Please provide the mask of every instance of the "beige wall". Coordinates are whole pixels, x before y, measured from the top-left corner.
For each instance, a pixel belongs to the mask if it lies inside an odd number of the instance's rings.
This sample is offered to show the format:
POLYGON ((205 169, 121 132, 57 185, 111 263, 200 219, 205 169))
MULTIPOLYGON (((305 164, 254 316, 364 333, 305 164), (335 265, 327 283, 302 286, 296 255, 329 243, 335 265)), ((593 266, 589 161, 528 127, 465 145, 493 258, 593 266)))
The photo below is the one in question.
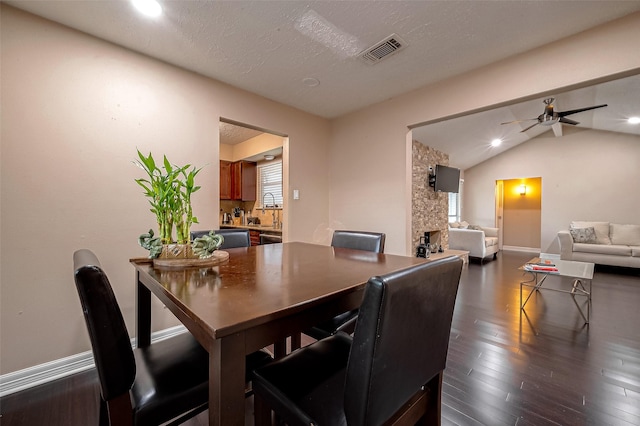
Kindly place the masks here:
POLYGON ((493 223, 495 210, 493 200, 495 181, 502 179, 515 179, 524 176, 538 176, 542 177, 541 222, 541 248, 543 252, 558 253, 557 232, 562 229, 567 229, 571 220, 590 220, 637 224, 640 207, 640 198, 634 188, 640 180, 640 136, 565 127, 563 129, 564 137, 556 138, 551 131, 465 171, 464 218, 473 223, 493 223))
POLYGON ((503 230, 502 243, 505 249, 531 249, 540 250, 541 232, 541 178, 523 178, 503 180, 503 230), (523 196, 518 189, 522 185, 526 185, 526 191, 523 196))
MULTIPOLYGON (((316 224, 328 222, 328 193, 327 163, 330 128, 327 121, 135 53, 3 5, 1 11, 2 116, 1 141, 1 331, 1 374, 90 350, 73 279, 72 252, 83 247, 95 250, 111 279, 130 331, 134 325, 133 269, 128 258, 147 255, 137 244, 137 236, 155 225, 154 218, 134 179, 142 174, 132 163, 138 149, 167 157, 176 164, 191 163, 205 167, 197 179, 203 189, 194 195, 194 208, 203 228, 217 227, 219 204, 219 116, 289 135, 286 152, 291 162, 286 174, 291 186, 300 190, 300 199, 289 204, 285 234, 289 240, 313 241, 316 224)), ((175 324, 172 315, 155 305, 154 330, 175 324)))
MULTIPOLYGON (((387 234, 385 252, 411 254, 415 249, 411 244, 410 221, 411 200, 410 187, 410 162, 411 138, 407 137, 408 127, 512 102, 519 99, 529 99, 574 85, 584 85, 588 82, 608 76, 640 69, 640 55, 635 54, 640 33, 640 12, 625 18, 552 44, 451 79, 372 106, 333 121, 333 135, 331 139, 330 176, 331 182, 330 211, 331 223, 350 228, 379 230, 387 234), (549 74, 550 65, 554 73, 549 74)), ((465 186, 470 177, 465 174, 465 186)), ((471 192, 466 185, 465 193, 471 192)))
MULTIPOLYGON (((411 254, 411 138, 407 126, 490 107, 634 69, 640 69, 636 40, 640 39, 640 13, 601 28, 373 106, 333 121, 330 126, 326 121, 140 55, 1 5, 2 88, 1 171, 1 359, 1 374, 87 350, 89 346, 72 280, 71 253, 78 247, 94 248, 111 276, 129 326, 133 326, 133 273, 127 259, 145 254, 136 244, 135 237, 153 225, 153 218, 133 180, 139 173, 131 164, 136 148, 166 154, 177 164, 198 159, 211 164, 201 174, 203 190, 197 195, 193 205, 205 228, 216 225, 218 208, 218 116, 290 136, 283 154, 290 159, 284 183, 300 191, 300 200, 288 204, 284 233, 289 240, 329 242, 331 228, 375 229, 387 233, 386 252, 411 254), (553 64, 553 79, 547 77, 549 64, 553 64)), ((170 316, 156 313, 155 329, 171 322, 170 316)), ((576 218, 565 212, 561 223, 576 218)), ((466 194, 471 177, 465 173, 466 194)), ((550 197, 551 206, 560 200, 550 197)))

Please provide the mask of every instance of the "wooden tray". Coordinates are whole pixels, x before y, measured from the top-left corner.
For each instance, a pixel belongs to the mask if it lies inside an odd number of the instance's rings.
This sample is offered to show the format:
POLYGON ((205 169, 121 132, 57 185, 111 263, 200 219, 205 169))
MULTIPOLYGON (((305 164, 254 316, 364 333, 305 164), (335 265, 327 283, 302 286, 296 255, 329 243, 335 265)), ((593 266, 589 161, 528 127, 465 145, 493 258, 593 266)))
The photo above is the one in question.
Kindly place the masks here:
POLYGON ((196 258, 180 259, 157 258, 152 260, 154 267, 165 269, 180 269, 201 267, 199 268, 214 266, 218 265, 228 260, 229 256, 228 252, 220 250, 215 250, 212 257, 205 259, 196 258))

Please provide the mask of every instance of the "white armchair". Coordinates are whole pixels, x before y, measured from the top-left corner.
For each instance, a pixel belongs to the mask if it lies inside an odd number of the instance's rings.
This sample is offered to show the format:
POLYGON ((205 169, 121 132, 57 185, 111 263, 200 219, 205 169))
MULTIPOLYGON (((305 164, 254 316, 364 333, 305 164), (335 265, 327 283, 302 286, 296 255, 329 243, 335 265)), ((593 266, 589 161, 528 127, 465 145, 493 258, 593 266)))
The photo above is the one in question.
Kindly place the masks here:
POLYGON ((481 263, 487 256, 493 255, 494 260, 500 247, 498 238, 499 236, 498 228, 480 227, 480 229, 471 229, 449 228, 449 249, 469 251, 469 257, 481 258, 481 263))

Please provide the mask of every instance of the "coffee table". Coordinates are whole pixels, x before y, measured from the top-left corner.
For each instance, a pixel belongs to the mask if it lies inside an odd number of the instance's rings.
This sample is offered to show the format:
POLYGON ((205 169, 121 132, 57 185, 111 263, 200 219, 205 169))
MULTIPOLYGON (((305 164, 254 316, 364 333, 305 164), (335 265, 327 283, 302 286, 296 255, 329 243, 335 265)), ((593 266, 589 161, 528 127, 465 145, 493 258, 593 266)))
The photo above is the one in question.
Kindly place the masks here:
POLYGON ((520 299, 521 309, 523 310, 533 293, 542 289, 569 294, 571 295, 572 299, 583 319, 588 324, 590 320, 590 313, 592 286, 594 267, 593 263, 543 258, 538 258, 532 259, 518 269, 522 270, 526 273, 531 274, 530 280, 520 282, 520 299), (567 290, 547 287, 543 287, 543 283, 549 275, 554 275, 574 278, 572 285, 571 290, 567 290), (576 300, 576 296, 587 297, 587 308, 586 316, 576 300), (523 302, 523 287, 527 287, 532 288, 523 302), (535 265, 532 269, 526 265, 535 265), (585 282, 589 283, 585 287, 585 282))

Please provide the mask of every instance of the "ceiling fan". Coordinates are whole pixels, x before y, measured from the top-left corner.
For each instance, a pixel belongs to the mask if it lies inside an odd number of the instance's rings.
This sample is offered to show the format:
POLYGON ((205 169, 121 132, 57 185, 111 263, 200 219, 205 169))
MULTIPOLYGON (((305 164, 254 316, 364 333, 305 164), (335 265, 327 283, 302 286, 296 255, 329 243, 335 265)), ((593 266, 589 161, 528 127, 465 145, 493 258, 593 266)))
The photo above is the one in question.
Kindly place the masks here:
POLYGON ((561 112, 559 111, 554 111, 554 105, 553 107, 554 98, 548 98, 543 101, 545 105, 544 113, 535 118, 517 120, 501 123, 502 124, 509 124, 532 120, 536 120, 537 122, 522 130, 520 133, 524 132, 539 124, 547 126, 551 126, 557 123, 562 123, 574 125, 580 124, 579 122, 566 118, 566 116, 589 110, 600 108, 608 106, 607 104, 598 105, 594 106, 576 109, 561 112))

